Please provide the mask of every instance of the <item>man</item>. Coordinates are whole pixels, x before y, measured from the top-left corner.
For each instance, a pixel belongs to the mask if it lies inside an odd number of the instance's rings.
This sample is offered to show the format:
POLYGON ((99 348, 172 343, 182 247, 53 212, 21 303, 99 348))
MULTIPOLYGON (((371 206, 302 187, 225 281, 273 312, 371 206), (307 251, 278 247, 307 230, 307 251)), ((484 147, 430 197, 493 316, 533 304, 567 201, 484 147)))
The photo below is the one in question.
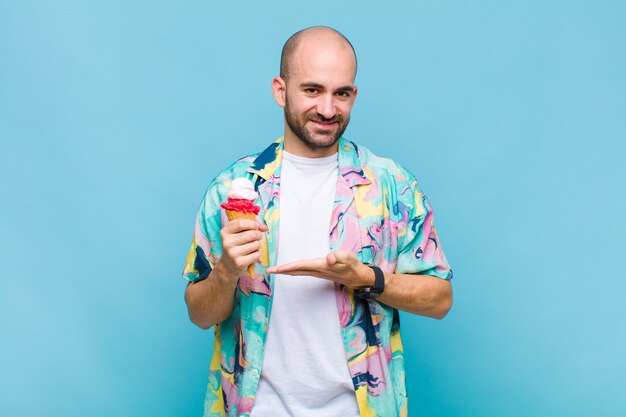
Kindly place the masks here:
POLYGON ((433 213, 412 174, 389 159, 380 158, 343 137, 358 90, 354 83, 357 65, 353 47, 343 35, 327 27, 314 27, 298 32, 286 42, 281 58, 281 74, 272 81, 273 95, 285 113, 284 135, 262 152, 238 160, 212 180, 199 210, 193 240, 183 275, 190 281, 185 296, 191 320, 205 330, 215 325, 215 349, 210 368, 204 416, 404 416, 408 413, 398 309, 435 318, 443 318, 451 307, 451 272, 433 226, 433 213), (262 208, 256 220, 227 221, 220 203, 226 200, 229 183, 240 176, 252 180, 259 195, 256 204, 262 208), (255 277, 248 276, 246 268, 255 263, 255 277))

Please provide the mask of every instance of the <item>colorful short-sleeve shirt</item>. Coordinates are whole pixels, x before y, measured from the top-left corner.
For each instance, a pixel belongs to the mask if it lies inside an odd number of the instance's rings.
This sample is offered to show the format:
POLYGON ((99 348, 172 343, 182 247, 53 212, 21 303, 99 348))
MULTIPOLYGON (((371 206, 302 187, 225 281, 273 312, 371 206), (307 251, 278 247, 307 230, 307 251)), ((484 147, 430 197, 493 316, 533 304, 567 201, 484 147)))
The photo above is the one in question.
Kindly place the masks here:
MULTIPOLYGON (((265 274, 265 267, 276 264, 280 214, 280 179, 283 139, 279 138, 261 153, 242 158, 220 173, 209 186, 197 214, 194 235, 183 274, 185 278, 193 282, 206 278, 221 256, 220 230, 227 220, 220 203, 226 200, 230 183, 234 178, 245 177, 252 181, 259 194, 256 204, 262 208, 257 218, 269 227, 262 242, 261 259, 256 263, 254 277, 240 276, 234 296, 234 309, 229 318, 215 326, 215 344, 208 377, 204 416, 250 416, 259 380, 273 297, 273 275, 265 274)), ((376 156, 369 150, 341 137, 338 143, 338 173, 335 198, 329 231, 329 243, 332 251, 347 250, 356 254, 362 262, 375 264, 388 273, 426 274, 449 280, 452 274, 433 225, 433 212, 413 175, 392 160, 376 156)), ((363 300, 355 296, 353 290, 340 284, 334 284, 344 349, 361 416, 408 416, 404 362, 398 310, 374 300, 363 300)))

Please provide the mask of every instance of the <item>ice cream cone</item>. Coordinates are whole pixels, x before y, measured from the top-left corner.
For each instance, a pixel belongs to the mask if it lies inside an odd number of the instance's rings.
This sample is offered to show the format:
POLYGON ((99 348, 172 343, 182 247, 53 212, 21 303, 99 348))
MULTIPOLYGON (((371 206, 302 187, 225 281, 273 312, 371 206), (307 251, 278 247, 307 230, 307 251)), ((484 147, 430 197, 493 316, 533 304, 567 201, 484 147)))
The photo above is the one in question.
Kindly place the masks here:
MULTIPOLYGON (((245 219, 256 220, 256 214, 252 212, 245 212, 233 210, 225 210, 227 216, 230 221, 241 219, 245 219)), ((250 278, 254 278, 254 263, 247 266, 247 271, 250 278)))
MULTIPOLYGON (((227 201, 219 204, 225 211, 229 221, 241 219, 246 219, 255 220, 261 208, 253 203, 258 197, 258 193, 255 191, 254 186, 250 180, 244 177, 240 177, 232 180, 228 190, 227 201)), ((254 263, 247 266, 247 271, 250 278, 254 278, 254 263)))
POLYGON ((248 219, 255 220, 256 218, 256 214, 252 212, 245 212, 233 210, 225 210, 227 216, 230 221, 236 220, 239 219, 248 219))

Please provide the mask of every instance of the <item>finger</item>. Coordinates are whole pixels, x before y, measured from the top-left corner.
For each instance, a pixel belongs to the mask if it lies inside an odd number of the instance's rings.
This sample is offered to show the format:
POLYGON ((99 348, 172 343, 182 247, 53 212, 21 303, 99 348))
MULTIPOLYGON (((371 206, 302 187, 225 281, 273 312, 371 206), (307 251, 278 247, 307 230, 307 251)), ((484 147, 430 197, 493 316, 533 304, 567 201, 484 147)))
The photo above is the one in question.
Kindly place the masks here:
POLYGON ((238 263, 241 258, 255 252, 260 252, 260 244, 257 240, 244 245, 232 247, 225 247, 222 253, 222 257, 231 261, 231 263, 238 263))
POLYGON ((242 231, 254 229, 259 229, 259 224, 256 220, 246 219, 239 219, 228 222, 223 228, 230 233, 238 233, 242 231))
POLYGON ((318 258, 320 259, 298 261, 282 265, 276 266, 277 270, 281 273, 288 271, 303 270, 317 270, 322 269, 327 266, 325 258, 318 258))
POLYGON ((247 269, 248 265, 255 263, 260 257, 260 251, 256 251, 244 256, 236 258, 233 262, 234 266, 238 269, 240 274, 244 272, 247 269))
POLYGON ((325 271, 310 269, 297 269, 299 270, 283 271, 279 271, 274 273, 279 274, 293 276, 308 276, 322 278, 326 278, 329 274, 325 271))
POLYGON ((234 256, 239 257, 245 256, 252 253, 260 250, 261 246, 261 242, 256 240, 251 242, 232 248, 232 252, 231 252, 234 256))
POLYGON ((337 261, 336 255, 332 252, 331 252, 326 255, 326 261, 328 265, 334 265, 337 261))
POLYGON ((351 252, 347 251, 339 251, 334 253, 335 258, 337 263, 346 264, 348 264, 356 260, 357 260, 356 255, 351 252))
POLYGON ((260 251, 255 251, 241 258, 242 264, 243 266, 244 264, 244 268, 247 268, 247 266, 253 263, 257 263, 255 262, 260 259, 260 251))
POLYGON ((283 265, 271 266, 268 268, 268 272, 273 273, 283 273, 283 272, 292 270, 297 269, 291 264, 287 264, 283 265))
POLYGON ((225 234, 223 241, 223 245, 229 247, 241 246, 250 242, 256 241, 260 241, 263 237, 263 233, 257 230, 246 230, 238 233, 232 234, 225 234))
POLYGON ((259 224, 258 230, 262 232, 266 232, 268 230, 268 226, 267 226, 264 224, 259 224))

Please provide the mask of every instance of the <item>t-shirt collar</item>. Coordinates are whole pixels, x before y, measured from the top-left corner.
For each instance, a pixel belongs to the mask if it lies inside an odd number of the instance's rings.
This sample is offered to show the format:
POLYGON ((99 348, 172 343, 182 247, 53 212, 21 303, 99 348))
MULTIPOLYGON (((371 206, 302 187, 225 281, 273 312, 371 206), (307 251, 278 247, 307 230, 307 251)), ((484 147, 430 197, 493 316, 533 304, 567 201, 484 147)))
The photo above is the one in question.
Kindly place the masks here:
MULTIPOLYGON (((367 178, 363 169, 363 165, 360 152, 358 147, 355 143, 344 138, 340 137, 338 141, 338 165, 339 173, 349 187, 356 185, 363 185, 372 182, 367 178)), ((248 168, 247 171, 257 175, 266 181, 270 179, 280 166, 282 160, 284 145, 283 137, 280 137, 258 155, 248 168)))

